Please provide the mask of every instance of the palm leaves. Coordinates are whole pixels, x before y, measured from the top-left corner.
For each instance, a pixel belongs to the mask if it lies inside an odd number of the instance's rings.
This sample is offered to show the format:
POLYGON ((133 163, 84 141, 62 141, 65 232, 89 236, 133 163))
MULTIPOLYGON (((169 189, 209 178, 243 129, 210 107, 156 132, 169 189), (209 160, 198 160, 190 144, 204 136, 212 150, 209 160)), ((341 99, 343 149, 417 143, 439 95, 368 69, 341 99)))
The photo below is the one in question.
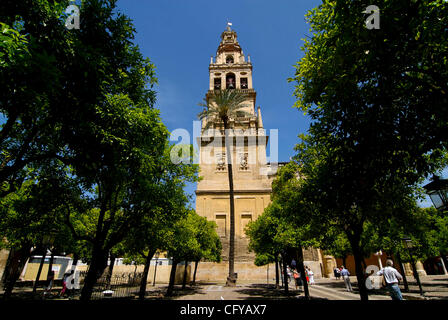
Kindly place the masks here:
POLYGON ((204 107, 204 110, 198 114, 198 118, 201 119, 207 118, 207 123, 203 129, 207 129, 214 124, 213 120, 218 121, 222 121, 224 124, 224 129, 228 129, 229 120, 233 119, 238 123, 238 118, 251 116, 253 115, 243 109, 248 106, 243 103, 247 100, 247 96, 235 90, 222 90, 216 91, 208 98, 205 98, 203 103, 200 103, 199 106, 204 107))

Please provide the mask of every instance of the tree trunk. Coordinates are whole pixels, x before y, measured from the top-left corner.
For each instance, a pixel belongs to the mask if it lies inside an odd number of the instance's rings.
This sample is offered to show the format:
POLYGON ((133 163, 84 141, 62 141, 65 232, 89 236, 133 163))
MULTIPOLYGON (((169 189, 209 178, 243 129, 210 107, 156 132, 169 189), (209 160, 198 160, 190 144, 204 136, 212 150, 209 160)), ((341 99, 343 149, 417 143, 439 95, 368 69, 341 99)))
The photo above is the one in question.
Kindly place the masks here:
POLYGON ((409 251, 410 256, 411 260, 411 264, 413 272, 414 279, 416 280, 419 287, 420 294, 423 296, 424 294, 423 290, 419 276, 419 275, 416 268, 416 263, 413 256, 411 251, 409 251))
POLYGON ((404 265, 401 259, 401 256, 399 252, 397 252, 397 257, 398 263, 400 267, 402 276, 403 278, 404 290, 407 292, 409 292, 409 286, 407 280, 406 273, 404 267, 404 265))
POLYGON ((149 271, 150 265, 150 263, 155 252, 155 250, 148 252, 148 254, 145 261, 145 265, 144 268, 140 285, 139 296, 139 300, 144 300, 145 295, 146 293, 147 279, 149 271))
POLYGON ((364 269, 362 270, 366 270, 367 268, 366 261, 365 263, 365 258, 362 258, 361 263, 362 261, 362 265, 364 269))
POLYGON ((284 285, 285 293, 288 294, 288 279, 287 270, 287 266, 284 254, 282 254, 283 266, 283 271, 284 277, 283 275, 284 281, 284 285))
POLYGON ((169 284, 167 292, 167 296, 171 296, 173 294, 173 290, 175 281, 176 270, 178 262, 174 259, 173 258, 172 270, 171 268, 169 284))
POLYGON ((74 253, 73 258, 72 266, 72 270, 75 270, 79 259, 79 255, 76 253, 74 253))
POLYGON ((31 248, 30 246, 25 246, 18 250, 11 249, 10 255, 8 259, 8 265, 4 272, 4 290, 3 299, 8 300, 12 293, 14 286, 20 275, 25 265, 27 260, 31 256, 30 252, 31 248))
POLYGON ((158 265, 158 258, 157 256, 155 263, 154 271, 153 286, 157 285, 156 284, 157 269, 158 265))
POLYGON ((368 299, 368 292, 365 283, 365 275, 364 270, 362 264, 363 259, 363 255, 359 247, 358 241, 353 241, 353 243, 351 243, 355 264, 356 275, 357 279, 359 292, 361 300, 362 301, 367 301, 368 299))
POLYGON ((183 278, 182 290, 185 290, 186 284, 187 271, 188 261, 185 261, 184 273, 183 278))
POLYGON ((110 255, 110 262, 108 267, 108 271, 106 279, 106 290, 110 290, 111 286, 110 286, 113 273, 114 266, 116 258, 115 255, 111 254, 110 255))
MULTIPOLYGON (((52 270, 54 259, 54 248, 51 252, 50 260, 49 261, 49 265, 47 273, 47 280, 50 277, 52 270)), ((56 276, 53 278, 56 279, 56 276)))
POLYGON ((267 287, 269 287, 269 262, 267 265, 267 287))
POLYGON ((280 257, 279 263, 280 277, 282 285, 281 285, 283 288, 284 284, 284 274, 282 277, 283 272, 282 274, 283 266, 281 256, 280 257))
POLYGON ((197 268, 199 263, 199 260, 198 260, 196 261, 195 262, 195 267, 194 271, 193 280, 192 284, 195 285, 196 277, 197 268))
POLYGON ((344 255, 342 259, 342 262, 344 267, 347 267, 346 262, 346 257, 348 256, 344 255))
MULTIPOLYGON (((35 282, 33 286, 33 293, 36 293, 37 288, 40 278, 40 277, 43 267, 46 255, 47 247, 46 249, 46 245, 43 249, 42 257, 38 270, 36 277, 35 282)), ((48 273, 47 276, 48 278, 48 273)))
POLYGON ((279 256, 275 255, 275 273, 276 277, 275 288, 278 289, 279 287, 279 271, 278 267, 279 269, 278 257, 279 256))
POLYGON ((94 244, 94 248, 92 251, 92 257, 88 271, 84 281, 84 285, 81 291, 81 295, 80 300, 85 301, 90 300, 92 295, 93 289, 98 279, 102 274, 104 270, 107 265, 107 259, 108 249, 107 251, 101 248, 99 244, 94 244))
POLYGON ((304 261, 302 247, 299 247, 296 251, 296 257, 297 265, 299 269, 301 278, 304 288, 305 299, 308 300, 310 299, 308 284, 306 280, 306 274, 304 265, 304 261))
POLYGON ((235 235, 235 228, 234 195, 233 176, 232 159, 232 155, 230 152, 230 143, 234 144, 233 143, 233 139, 229 141, 228 129, 228 124, 226 120, 224 120, 225 140, 227 159, 229 187, 230 209, 230 228, 229 251, 229 275, 227 279, 226 286, 236 286, 236 280, 234 267, 234 263, 235 235))

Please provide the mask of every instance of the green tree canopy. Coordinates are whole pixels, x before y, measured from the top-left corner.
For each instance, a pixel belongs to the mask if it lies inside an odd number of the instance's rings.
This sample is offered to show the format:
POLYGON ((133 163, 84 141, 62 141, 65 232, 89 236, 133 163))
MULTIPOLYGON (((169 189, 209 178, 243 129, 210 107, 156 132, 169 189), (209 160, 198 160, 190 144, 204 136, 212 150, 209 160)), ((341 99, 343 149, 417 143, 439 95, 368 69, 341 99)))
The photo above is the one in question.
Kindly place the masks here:
POLYGON ((368 5, 363 1, 347 1, 325 1, 307 14, 307 20, 310 24, 312 36, 303 45, 304 56, 296 66, 296 87, 297 107, 309 115, 312 121, 307 138, 303 136, 296 159, 305 178, 304 199, 315 206, 313 220, 324 226, 330 222, 347 236, 355 258, 357 275, 362 299, 367 299, 361 262, 366 244, 363 238, 373 225, 386 225, 391 217, 404 222, 415 209, 416 185, 421 179, 442 166, 443 153, 446 149, 447 115, 444 110, 447 103, 447 62, 445 53, 448 47, 448 36, 446 29, 448 8, 444 1, 380 1, 374 4, 380 8, 381 26, 379 30, 369 30, 365 24, 367 16, 362 13, 368 5))

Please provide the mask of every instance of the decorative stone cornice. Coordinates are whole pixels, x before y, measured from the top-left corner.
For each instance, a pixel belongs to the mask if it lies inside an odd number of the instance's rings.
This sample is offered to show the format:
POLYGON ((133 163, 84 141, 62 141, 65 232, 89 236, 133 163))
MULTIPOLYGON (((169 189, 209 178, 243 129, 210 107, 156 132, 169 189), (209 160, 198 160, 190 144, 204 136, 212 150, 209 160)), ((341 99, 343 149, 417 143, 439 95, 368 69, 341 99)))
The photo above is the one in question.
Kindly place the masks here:
MULTIPOLYGON (((261 194, 270 194, 272 191, 271 187, 267 189, 258 189, 238 190, 234 190, 234 195, 241 194, 248 194, 252 193, 261 194)), ((220 194, 229 194, 229 190, 197 190, 195 191, 196 195, 204 195, 211 194, 209 195, 220 194)))
POLYGON ((226 70, 228 69, 234 71, 238 70, 245 71, 248 69, 252 71, 253 69, 252 63, 248 62, 244 62, 246 63, 237 63, 225 64, 221 64, 213 63, 209 65, 209 71, 216 70, 226 70))
MULTIPOLYGON (((246 94, 250 97, 256 97, 256 91, 253 89, 231 89, 239 93, 246 94)), ((219 92, 221 90, 208 90, 206 94, 206 99, 210 99, 208 98, 213 95, 215 92, 219 92)))

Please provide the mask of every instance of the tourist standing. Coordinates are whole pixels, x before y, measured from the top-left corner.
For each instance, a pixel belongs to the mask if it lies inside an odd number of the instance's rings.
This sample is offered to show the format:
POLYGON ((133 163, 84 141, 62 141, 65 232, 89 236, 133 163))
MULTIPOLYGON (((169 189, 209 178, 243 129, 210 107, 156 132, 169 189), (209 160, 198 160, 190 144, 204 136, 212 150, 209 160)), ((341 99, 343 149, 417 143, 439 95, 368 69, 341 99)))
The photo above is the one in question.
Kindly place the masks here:
POLYGON ((290 282, 292 278, 292 274, 291 269, 288 265, 287 267, 287 279, 288 283, 290 282))
POLYGON ((403 299, 399 286, 398 287, 399 280, 402 280, 403 278, 399 272, 394 268, 393 267, 393 261, 389 259, 386 262, 386 267, 377 272, 378 277, 379 276, 383 276, 386 283, 386 285, 390 293, 392 300, 403 300, 403 299))
POLYGON ((291 264, 291 268, 295 270, 297 269, 296 262, 294 259, 292 259, 291 264))
POLYGON ((64 273, 62 281, 62 285, 63 285, 62 289, 59 294, 60 297, 63 297, 66 291, 67 287, 67 280, 70 275, 71 274, 67 272, 65 273, 64 273))
POLYGON ((302 281, 300 274, 297 270, 294 270, 293 272, 293 276, 295 280, 295 287, 297 291, 298 287, 301 292, 302 290, 302 288, 301 288, 303 284, 302 281))
POLYGON ((47 278, 46 286, 45 288, 44 295, 51 293, 51 291, 53 286, 55 274, 56 273, 52 270, 51 270, 48 275, 47 278))
POLYGON ((350 272, 343 266, 341 266, 341 270, 342 269, 340 273, 344 281, 347 291, 351 292, 353 291, 350 280, 350 272))
POLYGON ((307 270, 309 279, 309 284, 312 285, 315 283, 314 280, 314 274, 312 270, 308 267, 308 272, 307 270))
POLYGON ((339 280, 341 276, 340 271, 341 270, 337 267, 335 267, 334 270, 334 275, 337 280, 339 280))

